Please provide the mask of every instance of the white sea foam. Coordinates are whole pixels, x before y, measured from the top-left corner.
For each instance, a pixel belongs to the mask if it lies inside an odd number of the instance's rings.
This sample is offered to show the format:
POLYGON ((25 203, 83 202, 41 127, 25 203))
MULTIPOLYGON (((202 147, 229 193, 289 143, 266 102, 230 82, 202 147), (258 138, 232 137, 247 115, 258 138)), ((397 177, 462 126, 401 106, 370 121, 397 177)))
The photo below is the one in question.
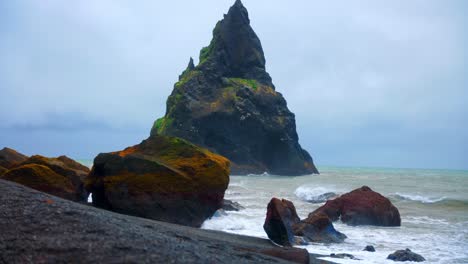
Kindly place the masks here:
POLYGON ((337 195, 338 191, 334 188, 328 187, 316 187, 308 185, 302 185, 297 188, 294 192, 295 195, 302 200, 307 201, 325 202, 327 200, 333 196, 337 195), (333 194, 332 193, 336 195, 330 195, 328 194, 333 194))
POLYGON ((321 170, 321 175, 295 177, 257 176, 233 176, 225 198, 239 203, 247 209, 236 212, 227 212, 204 222, 203 228, 266 238, 263 228, 267 205, 272 197, 284 198, 293 201, 300 216, 303 218, 321 205, 305 202, 326 193, 332 192, 341 194, 365 185, 382 194, 390 197, 399 210, 402 220, 402 227, 349 226, 339 222, 334 223, 335 228, 348 236, 344 243, 332 244, 315 243, 305 247, 309 252, 326 255, 333 253, 349 253, 362 260, 324 258, 337 263, 396 263, 385 258, 397 250, 408 248, 426 258, 426 263, 468 263, 468 215, 465 204, 468 199, 468 174, 452 175, 457 173, 444 171, 434 176, 425 176, 424 172, 399 170, 375 170, 333 169, 329 171, 321 170), (375 247, 376 252, 362 251, 367 244, 375 247), (419 184, 422 179, 428 184, 419 184), (430 206, 425 204, 435 204, 430 206))
POLYGON ((440 202, 446 199, 448 197, 441 197, 435 198, 437 197, 431 197, 419 195, 404 194, 400 193, 396 192, 398 193, 395 193, 395 196, 401 199, 415 201, 425 203, 435 203, 440 202))

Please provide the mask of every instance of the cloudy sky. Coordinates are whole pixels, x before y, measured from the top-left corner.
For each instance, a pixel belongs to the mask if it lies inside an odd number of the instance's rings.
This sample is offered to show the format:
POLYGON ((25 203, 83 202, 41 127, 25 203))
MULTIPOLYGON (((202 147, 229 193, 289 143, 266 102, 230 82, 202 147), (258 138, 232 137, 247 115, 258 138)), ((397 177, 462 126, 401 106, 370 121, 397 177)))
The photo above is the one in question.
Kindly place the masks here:
MULTIPOLYGON (((269 71, 278 90, 285 96, 289 107, 295 114, 301 145, 311 153, 319 167, 325 165, 468 169, 468 20, 466 13, 468 2, 463 0, 325 1, 297 0, 288 1, 244 0, 254 29, 262 41, 269 71)), ((166 99, 191 55, 197 61, 200 48, 209 44, 212 28, 235 0, 199 0, 144 1, 92 0, 69 1, 57 0, 25 0, 21 1, 0 1, 0 147, 9 146, 27 154, 41 154, 51 156, 65 154, 75 158, 92 158, 100 152, 114 151, 138 143, 148 136, 153 121, 164 114, 166 99)))

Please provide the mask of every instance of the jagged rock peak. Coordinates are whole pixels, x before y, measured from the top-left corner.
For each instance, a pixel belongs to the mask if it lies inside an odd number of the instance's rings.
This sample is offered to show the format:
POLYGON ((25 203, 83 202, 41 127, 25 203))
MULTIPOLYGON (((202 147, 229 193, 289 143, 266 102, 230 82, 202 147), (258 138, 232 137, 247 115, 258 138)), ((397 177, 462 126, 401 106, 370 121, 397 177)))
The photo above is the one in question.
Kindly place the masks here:
POLYGON ((198 68, 203 71, 213 73, 217 76, 251 79, 254 79, 266 85, 274 87, 272 83, 271 78, 265 69, 265 59, 263 49, 260 40, 250 25, 250 21, 247 9, 243 6, 242 2, 238 0, 229 10, 222 20, 218 22, 213 32, 213 38, 209 46, 202 49, 200 53, 200 61, 198 68))
POLYGON ((195 67, 194 62, 192 57, 191 56, 187 67, 179 77, 179 81, 180 80, 183 78, 184 74, 185 74, 195 69, 195 67))

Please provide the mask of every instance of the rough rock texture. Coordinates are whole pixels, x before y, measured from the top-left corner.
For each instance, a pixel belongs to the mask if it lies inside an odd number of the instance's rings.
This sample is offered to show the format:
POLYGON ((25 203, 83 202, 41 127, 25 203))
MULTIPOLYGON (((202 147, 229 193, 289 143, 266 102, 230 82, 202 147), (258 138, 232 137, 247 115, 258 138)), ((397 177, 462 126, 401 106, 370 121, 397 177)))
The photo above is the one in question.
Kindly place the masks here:
POLYGON ((7 171, 9 170, 1 166, 0 167, 0 176, 7 171))
POLYGON ((168 222, 198 227, 218 209, 222 207, 224 194, 229 182, 229 161, 225 158, 198 147, 179 138, 155 135, 139 144, 118 152, 100 154, 95 158, 92 170, 86 182, 86 187, 93 197, 93 204, 99 207, 122 213, 168 222))
POLYGON ((74 187, 77 196, 76 201, 81 201, 85 202, 87 200, 88 194, 84 187, 84 182, 86 178, 90 171, 89 168, 65 156, 61 156, 56 158, 50 158, 38 155, 34 155, 29 158, 21 163, 20 165, 31 164, 37 164, 45 166, 49 168, 56 173, 65 177, 69 179, 72 183, 74 187))
POLYGON ((399 211, 388 199, 378 193, 373 191, 368 186, 364 186, 355 190, 354 190, 335 199, 327 201, 325 204, 310 214, 320 213, 318 212, 325 213, 333 222, 341 218, 342 222, 352 225, 365 225, 388 226, 401 226, 401 221, 399 211))
POLYGON ((387 259, 389 259, 395 261, 399 261, 403 262, 406 261, 421 262, 425 261, 425 258, 420 255, 413 252, 409 249, 408 248, 404 250, 398 250, 388 256, 387 259))
POLYGON ((6 169, 10 169, 14 167, 20 163, 26 160, 28 157, 12 149, 6 147, 1 150, 0 151, 0 166, 6 168, 6 169))
MULTIPOLYGON (((14 183, 0 180, 0 241, 0 263, 236 263, 292 263, 283 259, 288 259, 301 263, 308 257, 304 249, 288 249, 274 248, 268 240, 213 231, 197 229, 135 217, 117 214, 81 204, 68 201, 36 191, 14 183), (298 258, 290 259, 295 254, 298 258)), ((309 263, 331 263, 311 257, 309 263)))
POLYGON ((230 9, 224 19, 218 22, 213 32, 213 38, 209 46, 201 49, 199 65, 194 66, 192 58, 187 68, 180 77, 167 101, 166 115, 156 121, 151 132, 152 135, 159 134, 177 136, 229 158, 232 163, 231 172, 235 174, 264 173, 283 175, 297 175, 318 173, 311 156, 299 146, 294 114, 290 112, 282 95, 276 91, 271 79, 265 68, 265 59, 262 47, 259 39, 251 27, 247 11, 239 0, 230 9))
POLYGON ((10 170, 3 174, 0 178, 6 180, 15 182, 56 196, 75 201, 80 201, 80 195, 76 193, 73 183, 70 179, 62 175, 56 173, 47 166, 36 164, 25 164, 10 170))
POLYGON ((309 215, 308 218, 297 223, 292 226, 294 234, 298 236, 304 237, 307 241, 311 242, 332 243, 336 243, 343 242, 346 237, 343 233, 338 232, 334 227, 331 221, 328 216, 322 213, 318 213, 309 215))
POLYGON ((284 199, 281 200, 276 198, 272 198, 267 207, 267 213, 265 221, 263 227, 269 238, 274 242, 280 245, 287 246, 293 246, 295 243, 294 233, 291 226, 300 222, 300 218, 298 216, 295 208, 292 202, 284 199))

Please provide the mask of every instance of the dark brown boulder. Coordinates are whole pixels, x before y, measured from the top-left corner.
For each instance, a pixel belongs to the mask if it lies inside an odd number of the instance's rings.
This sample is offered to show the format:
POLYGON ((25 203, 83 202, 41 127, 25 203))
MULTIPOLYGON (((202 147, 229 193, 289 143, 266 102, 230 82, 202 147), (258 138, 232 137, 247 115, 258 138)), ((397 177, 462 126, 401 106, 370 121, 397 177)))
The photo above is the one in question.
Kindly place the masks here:
POLYGON ((6 147, 1 150, 0 151, 0 166, 6 168, 6 169, 10 169, 14 167, 20 163, 26 160, 28 157, 12 149, 6 147))
POLYGON ((301 221, 297 223, 292 226, 294 234, 298 236, 304 237, 307 241, 311 242, 332 243, 336 243, 343 242, 346 237, 347 236, 335 230, 335 229, 331 221, 328 216, 322 213, 318 213, 314 214, 310 214, 307 219, 301 221))
POLYGON ((167 136, 155 135, 137 145, 118 152, 100 154, 95 158, 93 168, 86 182, 86 187, 92 194, 94 205, 121 213, 144 217, 162 221, 198 227, 217 210, 222 207, 224 194, 229 182, 229 161, 225 158, 198 147, 182 139, 167 136))
POLYGON ((46 166, 37 164, 25 164, 10 170, 1 176, 0 177, 2 179, 15 182, 49 194, 73 201, 81 201, 81 196, 76 193, 73 183, 70 179, 62 175, 58 174, 46 166))
POLYGON ((263 227, 269 238, 274 242, 280 245, 285 246, 293 246, 295 243, 294 233, 291 226, 300 222, 300 219, 297 214, 294 204, 290 201, 284 199, 272 198, 267 207, 267 213, 265 221, 263 227))
POLYGON ((71 181, 78 196, 80 201, 87 201, 88 194, 84 187, 84 182, 86 178, 90 171, 89 168, 65 156, 61 156, 56 158, 50 158, 38 155, 34 155, 29 158, 21 163, 20 165, 31 164, 37 164, 45 166, 49 168, 53 171, 58 174, 66 177, 71 181))
POLYGON ((1 166, 0 167, 0 176, 7 171, 9 170, 1 166))
POLYGON ((306 249, 294 248, 282 248, 279 247, 275 248, 265 249, 257 252, 259 252, 259 253, 271 256, 289 261, 296 263, 305 264, 309 264, 310 260, 310 256, 307 250, 306 249))
POLYGON ((345 223, 352 225, 364 225, 387 226, 401 226, 401 218, 398 210, 390 201, 390 200, 378 193, 373 191, 368 186, 364 186, 355 190, 354 190, 335 199, 327 201, 326 204, 316 210, 311 214, 324 213, 333 221, 340 219, 345 223))

